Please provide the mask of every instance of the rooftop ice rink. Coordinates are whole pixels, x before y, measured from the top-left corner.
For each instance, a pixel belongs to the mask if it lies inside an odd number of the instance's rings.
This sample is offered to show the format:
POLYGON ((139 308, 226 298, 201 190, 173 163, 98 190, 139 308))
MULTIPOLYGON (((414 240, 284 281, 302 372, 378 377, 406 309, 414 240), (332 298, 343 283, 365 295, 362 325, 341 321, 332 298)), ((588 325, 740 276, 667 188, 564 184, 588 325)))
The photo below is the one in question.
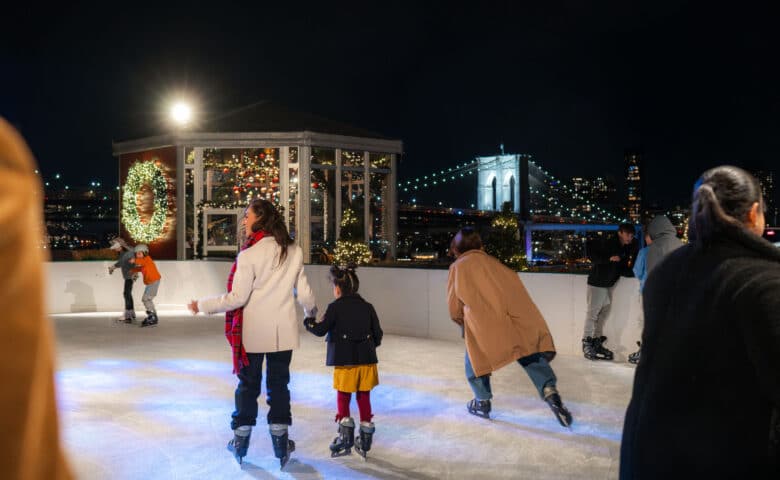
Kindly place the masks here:
MULTIPOLYGON (((332 460, 328 447, 336 432, 332 369, 325 366, 325 343, 303 331, 301 348, 293 354, 291 387, 294 422, 290 432, 298 447, 285 471, 279 471, 265 426, 257 426, 242 470, 225 447, 232 434, 229 425, 236 379, 231 373, 229 349, 222 333, 223 316, 190 316, 183 308, 189 298, 222 292, 229 262, 157 262, 163 276, 158 298, 160 326, 144 329, 113 322, 123 307, 120 276, 107 276, 107 262, 49 263, 49 305, 57 335, 58 361, 57 382, 64 444, 79 479, 356 478, 402 479, 479 478, 617 478, 620 438, 635 368, 624 361, 638 337, 638 293, 635 279, 620 279, 604 332, 616 354, 616 362, 590 362, 582 358, 579 345, 585 310, 585 276, 558 274, 520 274, 548 323, 560 355, 552 362, 560 391, 575 420, 571 430, 560 426, 519 365, 509 365, 493 375, 493 420, 486 420, 469 415, 464 406, 472 395, 463 373, 464 350, 459 330, 447 317, 444 296, 447 272, 442 270, 360 268, 361 294, 376 306, 386 337, 379 351, 380 385, 371 393, 377 431, 367 463, 356 454, 332 460)), ((324 266, 310 266, 306 271, 322 307, 332 300, 324 266)), ((261 418, 266 407, 261 397, 261 418)))

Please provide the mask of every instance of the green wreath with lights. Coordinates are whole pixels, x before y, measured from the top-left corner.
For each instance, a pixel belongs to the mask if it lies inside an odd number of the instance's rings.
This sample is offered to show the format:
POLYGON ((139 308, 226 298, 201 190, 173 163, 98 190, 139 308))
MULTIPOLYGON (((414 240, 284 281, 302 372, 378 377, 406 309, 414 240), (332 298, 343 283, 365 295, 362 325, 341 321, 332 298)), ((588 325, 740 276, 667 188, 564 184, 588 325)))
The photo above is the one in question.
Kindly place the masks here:
POLYGON ((168 209, 167 182, 161 168, 151 161, 137 162, 130 168, 123 190, 122 220, 125 227, 135 241, 148 243, 154 241, 162 235, 165 225, 168 209), (149 223, 142 222, 136 206, 136 195, 145 184, 150 184, 154 194, 154 212, 149 223))

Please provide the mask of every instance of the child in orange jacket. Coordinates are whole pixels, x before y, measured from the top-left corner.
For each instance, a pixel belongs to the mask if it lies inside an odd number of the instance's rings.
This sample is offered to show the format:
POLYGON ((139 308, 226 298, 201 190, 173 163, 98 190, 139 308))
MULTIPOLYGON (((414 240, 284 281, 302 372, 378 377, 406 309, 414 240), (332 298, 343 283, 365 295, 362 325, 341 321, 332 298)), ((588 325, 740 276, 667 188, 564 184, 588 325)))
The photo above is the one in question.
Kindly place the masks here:
POLYGON ((144 244, 139 244, 134 248, 135 258, 130 261, 137 266, 133 271, 142 273, 144 283, 146 286, 141 300, 146 308, 147 317, 143 321, 141 327, 151 326, 155 326, 158 322, 156 311, 153 301, 153 299, 157 294, 161 276, 154 262, 150 256, 148 246, 144 244))

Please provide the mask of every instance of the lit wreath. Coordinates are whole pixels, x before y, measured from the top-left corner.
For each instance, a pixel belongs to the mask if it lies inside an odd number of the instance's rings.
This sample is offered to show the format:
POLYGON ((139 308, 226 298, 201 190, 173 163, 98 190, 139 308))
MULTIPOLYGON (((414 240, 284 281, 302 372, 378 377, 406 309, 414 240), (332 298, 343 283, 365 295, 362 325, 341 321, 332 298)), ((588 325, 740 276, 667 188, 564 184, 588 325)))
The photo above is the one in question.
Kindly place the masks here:
POLYGON ((152 161, 136 162, 129 170, 127 180, 124 186, 122 212, 122 221, 133 239, 139 242, 151 242, 158 238, 162 235, 166 220, 168 207, 167 184, 163 171, 152 161), (154 195, 154 212, 149 223, 142 223, 136 206, 136 195, 144 184, 151 185, 154 195))

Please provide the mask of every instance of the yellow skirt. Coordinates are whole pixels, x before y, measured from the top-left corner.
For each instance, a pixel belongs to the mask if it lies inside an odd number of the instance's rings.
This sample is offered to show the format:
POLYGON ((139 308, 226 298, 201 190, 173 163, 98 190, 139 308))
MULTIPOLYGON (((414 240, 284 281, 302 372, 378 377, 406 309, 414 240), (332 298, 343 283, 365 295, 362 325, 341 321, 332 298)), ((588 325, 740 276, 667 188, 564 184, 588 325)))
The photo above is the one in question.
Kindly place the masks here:
POLYGON ((374 387, 379 384, 377 364, 370 364, 366 365, 342 366, 336 366, 334 370, 333 384, 333 388, 339 391, 346 392, 369 391, 374 387))

